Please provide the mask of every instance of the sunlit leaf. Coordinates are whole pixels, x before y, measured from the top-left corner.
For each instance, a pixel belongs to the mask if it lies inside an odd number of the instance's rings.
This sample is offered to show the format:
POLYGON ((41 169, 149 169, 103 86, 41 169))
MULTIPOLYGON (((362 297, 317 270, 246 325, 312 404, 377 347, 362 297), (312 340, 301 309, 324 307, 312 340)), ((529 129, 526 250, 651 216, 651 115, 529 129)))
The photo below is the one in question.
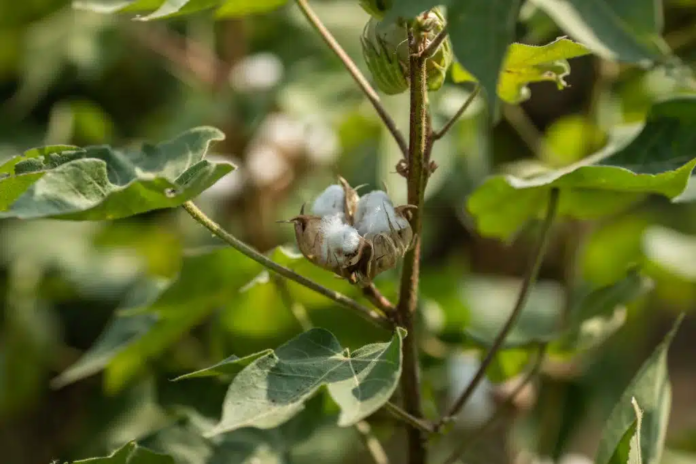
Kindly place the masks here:
POLYGON ((635 419, 622 438, 611 459, 609 464, 642 464, 642 458, 640 446, 640 437, 642 425, 642 412, 634 397, 632 399, 632 405, 635 412, 635 419))
MULTIPOLYGON (((527 85, 534 82, 551 81, 556 83, 559 90, 567 86, 564 78, 571 73, 567 59, 588 55, 591 51, 581 44, 564 38, 560 38, 555 41, 543 46, 536 46, 517 43, 511 44, 507 51, 501 70, 497 86, 497 95, 505 102, 516 104, 528 99, 531 94, 527 85)), ((452 70, 452 78, 456 82, 476 81, 476 78, 458 63, 454 63, 452 70)))
POLYGON ((233 377, 236 375, 254 361, 261 357, 266 356, 272 353, 272 350, 269 350, 256 353, 242 358, 232 355, 220 362, 212 366, 180 376, 172 380, 176 381, 193 378, 206 377, 213 377, 217 376, 226 377, 228 376, 233 377))
POLYGON ((232 165, 224 163, 212 163, 203 159, 212 141, 223 140, 223 134, 215 128, 201 127, 186 132, 174 139, 156 146, 144 145, 140 151, 118 151, 106 146, 97 146, 71 151, 61 147, 38 158, 34 149, 18 162, 12 159, 13 175, 0 179, 0 217, 35 218, 45 217, 75 220, 97 220, 121 218, 153 210, 178 206, 199 194, 233 169, 232 165))
POLYGON ((651 193, 677 199, 684 191, 696 162, 696 97, 679 97, 656 104, 652 109, 644 126, 633 126, 615 133, 605 148, 582 161, 564 168, 525 178, 513 176, 494 176, 485 181, 469 198, 468 208, 475 218, 479 232, 486 236, 509 239, 530 220, 541 216, 545 207, 549 188, 560 188, 559 215, 578 218, 596 218, 619 210, 651 193))
POLYGON ((338 424, 342 426, 352 425, 376 411, 390 398, 396 387, 401 371, 401 341, 405 333, 399 329, 390 342, 368 345, 352 352, 342 347, 336 338, 329 332, 323 329, 312 329, 291 340, 273 352, 259 358, 239 373, 230 386, 223 407, 222 419, 210 434, 214 435, 244 427, 273 428, 285 422, 302 410, 303 404, 325 384, 331 396, 341 409, 338 424))
POLYGON ((486 375, 492 383, 501 383, 523 372, 530 358, 530 350, 519 348, 500 350, 496 354, 493 361, 486 371, 486 375))
POLYGON ((641 408, 643 413, 640 431, 640 443, 642 459, 646 464, 659 464, 665 436, 671 404, 671 387, 668 376, 667 367, 667 353, 672 340, 683 318, 679 317, 671 330, 632 380, 611 413, 604 429, 595 460, 595 464, 609 464, 625 436, 627 431, 636 425, 636 413, 632 404, 634 399, 641 408))
POLYGON ((101 13, 131 12, 152 11, 150 14, 136 18, 145 21, 195 13, 200 11, 216 9, 216 17, 234 17, 270 11, 285 4, 288 0, 73 0, 73 7, 101 13))
POLYGON ((661 2, 649 0, 532 0, 539 6, 567 33, 575 39, 580 41, 605 58, 631 62, 640 62, 651 61, 660 57, 663 48, 659 38, 662 27, 662 13, 661 2))
POLYGON ((174 459, 167 455, 156 453, 146 448, 140 447, 134 442, 130 442, 107 457, 91 458, 72 462, 75 464, 175 464, 174 459))

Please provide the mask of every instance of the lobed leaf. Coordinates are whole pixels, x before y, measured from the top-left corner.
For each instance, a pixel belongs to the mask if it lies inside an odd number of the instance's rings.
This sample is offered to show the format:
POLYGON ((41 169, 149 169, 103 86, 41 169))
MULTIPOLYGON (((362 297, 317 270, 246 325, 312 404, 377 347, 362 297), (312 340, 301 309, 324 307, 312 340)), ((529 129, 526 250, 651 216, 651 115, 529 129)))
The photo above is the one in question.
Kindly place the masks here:
POLYGON ((390 342, 367 345, 351 353, 342 347, 336 338, 328 331, 316 328, 303 333, 272 352, 263 354, 240 372, 231 383, 224 403, 221 422, 209 433, 215 435, 245 427, 272 428, 284 423, 301 411, 304 404, 323 386, 327 386, 329 393, 341 410, 338 422, 340 426, 353 425, 379 409, 392 395, 397 385, 401 371, 401 342, 406 333, 401 329, 397 330, 390 342))
POLYGON ((73 220, 98 220, 122 218, 158 209, 175 207, 195 197, 233 169, 231 164, 210 162, 203 159, 211 143, 225 138, 219 130, 209 127, 199 127, 188 131, 169 141, 156 146, 144 145, 140 151, 118 151, 106 146, 96 146, 79 149, 64 146, 35 149, 0 166, 0 173, 11 174, 0 179, 0 218, 55 218, 73 220))
MULTIPOLYGON (((497 86, 497 95, 505 102, 515 104, 519 103, 529 98, 530 92, 527 85, 534 82, 550 81, 555 82, 560 90, 568 86, 563 79, 570 74, 570 66, 566 60, 592 53, 584 45, 564 38, 560 38, 550 43, 542 46, 536 46, 517 43, 510 44, 501 69, 497 86)), ((477 81, 478 80, 460 64, 456 62, 452 68, 452 77, 455 82, 477 81)))
POLYGON ((685 190, 696 162, 696 98, 684 96, 660 102, 653 106, 645 124, 627 127, 616 131, 602 150, 568 167, 525 178, 508 175, 500 175, 489 178, 468 199, 468 209, 475 218, 479 232, 485 236, 509 239, 530 220, 540 216, 543 212, 547 190, 551 188, 560 188, 559 215, 584 219, 595 218, 620 210, 649 194, 660 194, 677 202, 685 190))
POLYGON ((604 464, 613 463, 612 459, 625 442, 627 432, 635 427, 635 433, 640 433, 641 460, 649 464, 659 463, 664 442, 671 402, 671 387, 668 376, 667 365, 667 353, 672 340, 682 320, 680 316, 662 342, 645 362, 630 383, 611 413, 604 429, 595 460, 595 464, 604 464), (636 411, 633 406, 634 400, 642 410, 641 426, 636 428, 636 411))

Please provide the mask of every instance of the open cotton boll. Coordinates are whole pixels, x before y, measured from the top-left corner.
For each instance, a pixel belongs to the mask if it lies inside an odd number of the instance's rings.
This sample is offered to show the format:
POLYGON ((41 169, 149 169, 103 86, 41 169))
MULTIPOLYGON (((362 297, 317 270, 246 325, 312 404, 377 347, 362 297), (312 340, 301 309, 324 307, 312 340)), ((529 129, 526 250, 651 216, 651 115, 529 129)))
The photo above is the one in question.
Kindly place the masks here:
POLYGON ((321 222, 320 229, 323 236, 323 241, 321 249, 321 256, 324 262, 329 265, 343 265, 357 254, 360 244, 360 236, 355 228, 345 223, 345 216, 341 213, 323 217, 321 222))
POLYGON ((404 229, 410 226, 407 220, 401 216, 396 214, 395 210, 391 201, 385 192, 381 191, 374 191, 361 198, 358 207, 356 215, 356 227, 359 233, 364 237, 369 237, 380 234, 387 234, 404 229))
POLYGON ((335 184, 328 187, 317 197, 312 206, 312 214, 319 216, 326 216, 344 212, 345 206, 345 193, 342 186, 335 184))

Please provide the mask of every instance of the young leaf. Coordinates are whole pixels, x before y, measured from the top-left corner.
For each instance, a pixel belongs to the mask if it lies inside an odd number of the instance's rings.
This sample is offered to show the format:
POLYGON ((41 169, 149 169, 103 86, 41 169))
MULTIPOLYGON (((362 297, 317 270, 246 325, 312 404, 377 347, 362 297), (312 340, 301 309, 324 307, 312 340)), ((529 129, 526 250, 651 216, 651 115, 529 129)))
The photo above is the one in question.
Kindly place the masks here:
POLYGON ((664 48, 659 39, 662 27, 662 9, 659 2, 652 0, 532 0, 535 4, 542 8, 563 30, 575 39, 584 43, 596 53, 606 58, 630 62, 639 62, 652 61, 660 57, 664 48))
POLYGON ((91 458, 72 462, 75 464, 176 464, 172 457, 154 452, 146 448, 140 447, 134 442, 130 442, 125 445, 107 457, 91 458))
POLYGON ((581 161, 565 168, 526 178, 499 175, 488 179, 469 197, 468 208, 475 218, 479 232, 485 236, 509 239, 530 220, 542 214, 547 190, 553 187, 560 189, 559 215, 579 218, 595 218, 622 209, 649 194, 659 194, 675 200, 684 192, 696 162, 696 98, 683 96, 664 101, 653 106, 644 125, 629 127, 615 133, 605 148, 581 161))
POLYGON ((595 461, 596 464, 609 464, 625 437, 627 431, 636 425, 636 412, 632 405, 634 399, 642 410, 642 417, 640 429, 635 431, 640 433, 640 445, 642 460, 648 464, 654 464, 659 463, 665 436, 671 403, 671 389, 667 369, 667 355, 670 344, 682 320, 681 315, 664 339, 634 377, 609 416, 599 446, 595 461))
POLYGON ((224 163, 212 163, 203 159, 211 142, 225 138, 219 130, 208 127, 200 127, 186 132, 174 139, 156 146, 144 145, 140 151, 126 152, 117 151, 105 146, 97 146, 76 150, 59 149, 43 150, 44 155, 36 157, 37 149, 30 151, 18 161, 14 159, 1 166, 0 170, 12 170, 12 175, 0 179, 0 217, 35 218, 43 217, 76 220, 97 220, 122 218, 157 209, 176 207, 198 195, 232 170, 234 166, 224 163))
POLYGON ((273 428, 285 422, 302 410, 303 406, 322 386, 326 385, 331 396, 341 409, 339 426, 353 425, 379 409, 391 396, 396 388, 401 371, 401 341, 406 334, 399 328, 390 342, 367 345, 351 353, 342 347, 336 338, 329 332, 323 329, 312 329, 291 340, 273 352, 259 358, 239 373, 230 385, 223 407, 222 419, 209 435, 215 435, 244 427, 273 428))
MULTIPOLYGON (((515 104, 519 103, 529 98, 530 91, 527 85, 533 82, 551 81, 556 83, 559 89, 564 89, 567 85, 563 79, 570 73, 570 64, 565 60, 590 54, 590 50, 583 45, 564 38, 560 38, 543 46, 537 46, 514 43, 510 45, 501 69, 497 89, 497 95, 505 102, 515 104)), ((456 82, 476 81, 476 78, 465 69, 459 63, 455 63, 452 68, 452 78, 456 82)))
POLYGON ((459 63, 480 82, 485 90, 490 111, 493 112, 497 102, 496 91, 502 66, 508 46, 514 39, 514 29, 520 6, 520 0, 469 0, 453 2, 447 12, 448 28, 454 53, 459 63))

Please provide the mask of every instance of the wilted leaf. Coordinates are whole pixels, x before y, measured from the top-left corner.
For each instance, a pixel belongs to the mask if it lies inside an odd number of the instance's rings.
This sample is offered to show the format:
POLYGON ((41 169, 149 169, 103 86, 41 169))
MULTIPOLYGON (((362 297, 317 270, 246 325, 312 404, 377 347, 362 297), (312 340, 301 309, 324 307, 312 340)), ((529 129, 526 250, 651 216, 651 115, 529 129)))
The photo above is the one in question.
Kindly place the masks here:
POLYGON ((212 163, 203 159, 211 142, 225 138, 219 130, 208 127, 200 127, 186 132, 174 139, 156 146, 144 145, 140 151, 118 151, 106 146, 96 146, 73 150, 58 146, 53 152, 42 149, 31 150, 19 160, 14 159, 1 166, 0 170, 12 170, 13 175, 0 179, 0 217, 34 218, 45 217, 75 220, 97 220, 122 218, 153 210, 178 206, 199 194, 233 169, 232 165, 224 163, 212 163))
MULTIPOLYGON (((515 43, 510 45, 501 69, 497 87, 497 94, 503 101, 514 104, 519 103, 529 98, 530 92, 527 85, 534 82, 549 81, 555 82, 560 90, 567 86, 564 78, 570 74, 570 66, 566 60, 592 53, 585 46, 564 38, 560 38, 555 41, 543 46, 537 46, 515 43)), ((452 78, 456 82, 476 81, 476 78, 458 63, 454 63, 452 70, 452 78)))
POLYGON ((390 342, 367 345, 351 353, 342 347, 336 338, 329 332, 323 329, 312 329, 291 340, 273 352, 259 358, 237 375, 230 386, 223 407, 222 419, 210 435, 214 435, 244 427, 273 428, 285 422, 302 410, 303 404, 317 392, 320 387, 326 385, 331 396, 341 409, 338 425, 345 426, 354 424, 376 411, 390 398, 396 387, 401 371, 401 341, 405 333, 399 329, 390 342))
POLYGON ((616 450, 621 444, 628 430, 635 425, 636 421, 635 411, 632 405, 633 397, 643 411, 640 438, 642 460, 648 464, 655 464, 659 463, 665 436, 671 404, 671 389, 667 369, 667 353, 672 340, 682 320, 681 315, 671 330, 632 380, 611 413, 605 427, 595 460, 595 464, 607 464, 611 462, 616 450))
POLYGON ((468 208, 476 219, 479 232, 485 236, 508 239, 530 220, 541 215, 546 205, 545 199, 551 187, 560 188, 559 215, 578 218, 595 218, 621 209, 650 193, 659 194, 674 200, 684 192, 696 161, 696 97, 679 97, 656 104, 652 109, 644 126, 634 126, 614 134, 605 148, 582 161, 561 169, 526 178, 499 175, 489 178, 469 197, 468 208))
POLYGON ((480 82, 485 90, 490 110, 493 113, 497 100, 496 92, 503 63, 509 44, 513 41, 515 32, 514 27, 519 12, 520 0, 468 0, 452 2, 447 11, 448 26, 454 54, 459 63, 480 82))
POLYGON ((134 442, 130 442, 107 457, 91 458, 72 462, 75 464, 176 464, 173 458, 164 454, 160 454, 139 446, 134 442))
POLYGON ((650 0, 533 0, 535 4, 542 8, 566 33, 585 44, 595 52, 606 58, 632 62, 652 61, 660 57, 664 48, 659 37, 662 27, 662 13, 661 2, 650 0))

